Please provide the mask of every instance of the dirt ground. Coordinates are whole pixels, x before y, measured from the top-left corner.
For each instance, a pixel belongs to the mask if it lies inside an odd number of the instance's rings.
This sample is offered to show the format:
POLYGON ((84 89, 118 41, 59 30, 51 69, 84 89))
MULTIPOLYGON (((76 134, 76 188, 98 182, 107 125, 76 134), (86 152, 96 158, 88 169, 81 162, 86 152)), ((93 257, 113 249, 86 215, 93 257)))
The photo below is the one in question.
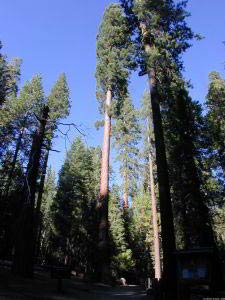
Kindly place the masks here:
POLYGON ((73 278, 69 280, 63 280, 63 293, 57 293, 57 280, 50 278, 50 274, 37 272, 36 271, 34 279, 23 279, 15 277, 8 273, 3 277, 8 279, 6 280, 0 279, 0 299, 3 300, 15 299, 22 300, 37 300, 41 299, 46 300, 112 300, 126 300, 130 299, 141 300, 148 299, 145 292, 142 288, 135 286, 128 286, 124 287, 120 286, 117 287, 103 286, 99 284, 89 284, 73 278))

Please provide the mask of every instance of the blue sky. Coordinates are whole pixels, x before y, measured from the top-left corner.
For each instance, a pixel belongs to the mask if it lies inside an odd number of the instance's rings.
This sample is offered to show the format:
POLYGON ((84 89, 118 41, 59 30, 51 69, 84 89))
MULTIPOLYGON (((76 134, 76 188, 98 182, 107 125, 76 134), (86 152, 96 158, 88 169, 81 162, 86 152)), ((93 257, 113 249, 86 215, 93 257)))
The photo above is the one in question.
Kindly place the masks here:
MULTIPOLYGON (((96 35, 105 7, 112 1, 106 0, 63 0, 40 0, 36 1, 24 0, 8 0, 2 2, 0 13, 1 40, 4 46, 3 51, 10 59, 15 56, 23 58, 21 85, 37 73, 42 74, 45 91, 48 93, 61 71, 66 73, 70 87, 72 106, 71 114, 68 120, 82 125, 87 134, 86 140, 89 145, 102 145, 102 131, 96 132, 94 128, 95 121, 99 119, 98 106, 95 95, 95 71, 96 61, 95 57, 96 35)), ((194 42, 193 46, 184 56, 186 78, 191 80, 193 87, 191 94, 195 100, 203 102, 207 92, 208 76, 209 72, 213 70, 220 71, 224 77, 225 46, 221 43, 225 40, 225 0, 189 0, 188 8, 192 15, 189 19, 189 23, 194 30, 206 38, 199 42, 194 42)), ((146 86, 146 80, 134 74, 131 81, 130 88, 135 105, 138 105, 141 96, 146 86)), ((65 157, 65 145, 63 137, 58 137, 55 141, 55 149, 61 150, 61 154, 52 153, 50 157, 50 164, 58 171, 65 157)), ((70 135, 71 141, 76 134, 74 130, 70 135)))

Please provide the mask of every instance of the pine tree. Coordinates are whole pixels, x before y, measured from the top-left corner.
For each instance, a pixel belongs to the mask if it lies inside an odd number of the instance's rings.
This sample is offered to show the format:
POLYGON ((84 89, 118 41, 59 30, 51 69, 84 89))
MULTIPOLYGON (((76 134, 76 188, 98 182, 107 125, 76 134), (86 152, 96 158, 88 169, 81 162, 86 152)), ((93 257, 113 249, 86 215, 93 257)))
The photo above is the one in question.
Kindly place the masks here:
POLYGON ((119 160, 121 164, 120 168, 120 172, 123 179, 123 204, 125 210, 129 207, 129 197, 134 195, 135 191, 135 183, 138 178, 138 150, 137 146, 140 139, 140 130, 137 117, 139 112, 133 107, 132 101, 130 97, 126 97, 124 100, 119 117, 116 119, 116 123, 113 129, 113 133, 115 137, 115 142, 118 153, 117 160, 119 160))
POLYGON ((55 256, 62 260, 68 260, 71 265, 75 266, 76 270, 87 275, 93 274, 93 270, 95 266, 96 242, 96 218, 94 209, 96 202, 96 192, 97 188, 94 184, 93 179, 97 182, 96 173, 96 163, 99 167, 100 157, 96 160, 97 150, 87 148, 80 138, 76 138, 67 154, 65 162, 60 172, 57 193, 51 209, 54 223, 53 230, 54 235, 53 240, 55 256))
POLYGON ((150 193, 140 190, 138 194, 134 197, 132 205, 132 214, 130 227, 131 239, 131 246, 136 267, 137 278, 144 280, 149 277, 152 278, 153 276, 153 267, 151 253, 152 255, 153 243, 153 234, 151 222, 151 210, 150 193))
POLYGON ((2 141, 2 145, 6 144, 6 149, 10 147, 10 143, 12 148, 15 148, 10 168, 4 188, 4 194, 6 198, 8 194, 13 176, 16 163, 18 159, 19 153, 24 145, 31 143, 31 141, 28 133, 32 134, 36 127, 38 122, 36 116, 40 115, 45 101, 45 98, 42 86, 42 80, 41 76, 37 75, 32 78, 31 81, 26 82, 20 93, 18 97, 14 97, 6 100, 3 110, 0 112, 0 116, 2 124, 3 129, 6 128, 4 134, 1 139, 2 141), (7 128, 9 128, 8 133, 7 128))
POLYGON ((222 177, 225 182, 225 79, 222 78, 218 72, 212 72, 209 77, 210 81, 209 86, 206 105, 208 110, 207 117, 208 128, 211 141, 211 148, 213 151, 214 169, 221 174, 218 175, 222 177))
POLYGON ((51 246, 52 226, 52 222, 51 207, 53 203, 54 199, 56 195, 56 178, 55 173, 51 167, 49 167, 47 171, 47 175, 46 175, 43 193, 42 199, 41 214, 41 226, 39 227, 38 238, 37 246, 40 247, 40 261, 41 263, 45 262, 49 263, 49 259, 51 255, 51 246))
POLYGON ((100 191, 100 196, 98 206, 100 216, 99 229, 99 276, 101 280, 108 280, 109 268, 108 223, 108 205, 109 183, 109 167, 110 145, 111 128, 112 106, 112 100, 118 99, 114 107, 118 107, 119 101, 127 88, 127 82, 129 75, 129 69, 133 66, 133 62, 132 58, 133 54, 133 47, 129 34, 129 27, 126 19, 123 13, 121 6, 117 4, 113 4, 106 9, 97 38, 97 68, 96 72, 97 86, 97 96, 100 101, 100 108, 104 116, 104 133, 101 168, 100 191))
MULTIPOLYGON (((29 159, 29 154, 34 133, 39 125, 38 117, 41 117, 41 111, 45 102, 45 98, 42 86, 41 77, 38 75, 33 77, 31 81, 27 81, 17 97, 14 96, 6 99, 4 103, 3 108, 0 112, 1 125, 0 138, 2 142, 1 147, 2 156, 1 159, 1 164, 7 165, 7 169, 5 168, 0 171, 2 184, 1 187, 1 203, 3 207, 1 218, 4 218, 5 214, 11 215, 11 227, 14 228, 16 220, 19 218, 18 214, 21 210, 22 187, 25 179, 25 173, 23 170, 29 159), (15 183, 19 183, 20 187, 16 184, 17 188, 18 196, 16 197, 15 183), (9 212, 9 206, 11 209, 9 212)), ((11 231, 11 236, 14 236, 13 229, 11 231)), ((9 248, 8 253, 12 252, 9 248)), ((7 239, 6 235, 3 237, 7 239)))
MULTIPOLYGON (((39 233, 41 234, 41 228, 42 226, 40 213, 41 215, 42 195, 43 195, 45 178, 47 169, 49 154, 52 145, 52 141, 57 130, 60 125, 60 120, 68 116, 70 108, 69 94, 69 90, 66 77, 64 73, 62 73, 57 81, 53 87, 47 101, 50 110, 49 115, 48 133, 46 136, 45 145, 46 143, 45 149, 46 148, 43 154, 43 162, 41 170, 40 179, 39 189, 38 193, 36 209, 36 215, 37 222, 36 226, 39 233)), ((37 252, 38 250, 38 242, 37 244, 37 252)))
POLYGON ((118 186, 113 186, 110 193, 109 208, 109 227, 111 246, 111 270, 113 278, 117 278, 126 277, 126 273, 133 271, 134 265, 134 261, 132 257, 132 252, 130 248, 126 239, 127 234, 126 233, 126 229, 124 217, 124 213, 121 204, 119 190, 118 186))
MULTIPOLYGON (((15 59, 10 63, 8 63, 7 58, 6 56, 0 53, 0 105, 1 107, 8 97, 15 96, 17 96, 16 95, 18 91, 18 83, 20 76, 20 70, 21 60, 17 58, 15 59)), ((0 44, 0 51, 2 47, 1 41, 0 44)))
POLYGON ((37 182, 39 171, 41 154, 45 133, 46 125, 48 118, 49 109, 47 105, 43 107, 43 112, 40 118, 40 124, 34 133, 32 145, 31 149, 25 178, 24 182, 24 186, 22 195, 23 197, 21 203, 23 208, 19 220, 18 225, 20 229, 17 237, 15 243, 15 253, 13 267, 13 271, 17 274, 26 277, 32 277, 33 275, 34 260, 35 250, 35 239, 36 235, 35 220, 35 215, 34 211, 35 205, 35 197, 37 186, 37 182))

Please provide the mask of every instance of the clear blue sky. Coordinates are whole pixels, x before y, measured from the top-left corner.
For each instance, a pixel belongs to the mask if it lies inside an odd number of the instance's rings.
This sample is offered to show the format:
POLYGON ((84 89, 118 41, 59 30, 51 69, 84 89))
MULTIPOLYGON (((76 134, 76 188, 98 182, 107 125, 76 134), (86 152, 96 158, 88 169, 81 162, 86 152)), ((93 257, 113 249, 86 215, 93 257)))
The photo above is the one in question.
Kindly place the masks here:
MULTIPOLYGON (((10 58, 17 56, 23 59, 21 84, 37 73, 42 73, 44 85, 47 94, 60 72, 66 72, 71 92, 72 110, 68 120, 83 125, 87 133, 87 144, 92 145, 102 144, 102 132, 96 132, 94 128, 95 121, 99 118, 97 104, 95 96, 95 69, 96 61, 95 57, 96 35, 105 7, 112 1, 106 0, 32 0, 8 0, 1 3, 0 17, 1 39, 4 47, 3 52, 10 58)), ((225 41, 225 0, 189 0, 189 10, 192 15, 189 19, 189 23, 194 30, 205 37, 204 41, 194 43, 193 47, 184 55, 185 66, 186 70, 185 77, 190 79, 194 87, 191 93, 194 99, 203 102, 207 91, 208 73, 213 70, 220 71, 224 76, 225 47, 222 42, 225 41)), ((135 104, 138 105, 146 83, 144 78, 138 78, 135 74, 132 79, 130 88, 135 104)), ((61 154, 51 153, 50 162, 58 172, 65 156, 64 140, 60 137, 55 140, 55 148, 61 150, 61 154)), ((71 139, 75 136, 75 131, 71 135, 71 139)))

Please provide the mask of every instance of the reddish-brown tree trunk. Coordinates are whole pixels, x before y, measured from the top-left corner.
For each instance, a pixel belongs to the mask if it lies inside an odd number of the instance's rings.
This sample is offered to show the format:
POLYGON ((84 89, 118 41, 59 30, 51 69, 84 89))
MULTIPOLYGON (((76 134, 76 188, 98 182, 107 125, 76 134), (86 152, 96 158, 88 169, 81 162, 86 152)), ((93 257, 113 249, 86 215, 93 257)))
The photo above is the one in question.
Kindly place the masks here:
POLYGON ((103 144, 102 153, 101 167, 100 190, 100 195, 98 203, 99 219, 99 234, 98 247, 99 261, 98 276, 101 281, 107 281, 109 276, 109 256, 110 250, 109 252, 108 233, 108 210, 109 188, 109 167, 110 147, 111 125, 111 117, 110 112, 112 100, 112 91, 108 89, 106 96, 105 109, 104 132, 103 144))

